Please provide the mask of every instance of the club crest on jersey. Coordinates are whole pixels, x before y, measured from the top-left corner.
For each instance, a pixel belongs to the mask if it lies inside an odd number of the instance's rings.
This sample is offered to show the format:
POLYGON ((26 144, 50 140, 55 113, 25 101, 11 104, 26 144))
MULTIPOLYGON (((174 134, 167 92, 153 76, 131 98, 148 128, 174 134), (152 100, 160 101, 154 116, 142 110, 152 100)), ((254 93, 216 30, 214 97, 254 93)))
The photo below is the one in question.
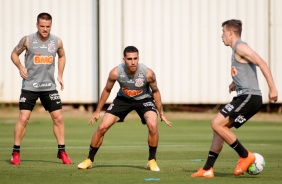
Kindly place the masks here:
POLYGON ((138 78, 135 80, 135 86, 138 87, 142 87, 144 84, 144 79, 138 78))
POLYGON ((55 44, 54 43, 50 43, 49 45, 48 43, 48 52, 53 53, 56 51, 55 44))

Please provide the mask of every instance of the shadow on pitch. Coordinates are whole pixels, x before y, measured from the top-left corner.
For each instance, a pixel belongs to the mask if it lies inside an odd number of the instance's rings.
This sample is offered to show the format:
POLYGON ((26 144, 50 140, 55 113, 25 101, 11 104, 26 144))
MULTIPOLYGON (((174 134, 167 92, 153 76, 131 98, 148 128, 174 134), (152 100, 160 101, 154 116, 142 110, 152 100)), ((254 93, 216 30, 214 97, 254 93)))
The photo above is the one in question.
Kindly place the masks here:
POLYGON ((139 166, 127 165, 92 165, 94 166, 90 169, 101 168, 129 168, 142 169, 143 170, 147 168, 143 166, 139 166))

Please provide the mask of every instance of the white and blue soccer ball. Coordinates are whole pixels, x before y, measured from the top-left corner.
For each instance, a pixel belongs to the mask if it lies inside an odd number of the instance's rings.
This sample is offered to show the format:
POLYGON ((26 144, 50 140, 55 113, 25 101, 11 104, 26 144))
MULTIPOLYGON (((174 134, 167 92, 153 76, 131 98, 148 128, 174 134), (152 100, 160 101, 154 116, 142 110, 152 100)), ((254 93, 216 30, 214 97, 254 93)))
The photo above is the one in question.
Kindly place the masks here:
POLYGON ((251 175, 256 175, 260 173, 262 170, 263 172, 263 170, 265 166, 265 162, 264 158, 261 154, 257 153, 253 153, 255 157, 256 158, 254 163, 250 165, 248 169, 247 168, 247 173, 251 175))

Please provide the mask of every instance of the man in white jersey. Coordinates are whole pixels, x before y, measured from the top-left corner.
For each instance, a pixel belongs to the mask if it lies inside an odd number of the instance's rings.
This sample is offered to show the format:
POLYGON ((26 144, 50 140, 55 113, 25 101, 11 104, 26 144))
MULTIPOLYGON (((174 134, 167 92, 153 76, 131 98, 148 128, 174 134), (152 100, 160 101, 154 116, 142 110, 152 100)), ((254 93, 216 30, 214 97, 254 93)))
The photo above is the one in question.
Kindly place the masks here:
POLYGON ((272 102, 276 102, 278 97, 278 93, 271 74, 266 62, 254 51, 245 43, 241 40, 242 22, 239 20, 228 20, 222 23, 223 32, 222 35, 222 40, 225 45, 231 47, 232 49, 231 73, 233 81, 229 86, 229 92, 236 91, 238 95, 218 113, 211 122, 211 124, 213 131, 213 138, 207 160, 203 168, 200 169, 191 175, 193 177, 203 177, 210 178, 214 177, 214 172, 213 167, 216 160, 223 147, 224 142, 225 142, 238 153, 240 158, 236 167, 234 170, 234 175, 238 176, 244 173, 255 160, 255 156, 240 143, 233 131, 229 129, 233 127, 238 128, 259 111, 262 104, 262 98, 258 83, 257 77, 256 66, 258 66, 262 72, 269 86, 269 100, 272 102))
POLYGON ((93 114, 88 124, 92 124, 99 119, 101 111, 116 81, 118 81, 120 85, 120 89, 116 97, 113 102, 108 108, 99 126, 95 132, 92 138, 87 159, 78 165, 78 169, 87 169, 91 168, 96 154, 103 141, 104 135, 115 122, 123 122, 128 113, 135 109, 141 119, 142 123, 147 125, 149 132, 148 138, 149 154, 147 169, 154 171, 160 171, 160 170, 156 162, 156 154, 159 136, 157 122, 158 124, 157 111, 159 113, 161 120, 165 122, 169 127, 172 124, 166 118, 163 110, 160 92, 157 86, 156 77, 153 71, 145 65, 139 62, 138 49, 133 46, 129 46, 124 49, 124 62, 111 70, 105 87, 102 93, 98 104, 96 110, 93 114))
POLYGON ((71 164, 71 161, 65 150, 65 136, 64 123, 62 117, 62 103, 56 87, 54 76, 56 53, 58 56, 58 75, 57 79, 61 86, 61 90, 64 90, 63 73, 66 60, 62 40, 54 35, 50 34, 52 22, 52 18, 50 14, 46 13, 40 13, 37 17, 37 21, 36 25, 38 29, 36 33, 25 36, 21 39, 19 43, 12 52, 11 59, 19 70, 20 75, 23 79, 21 93, 19 101, 19 117, 14 129, 14 143, 11 160, 12 165, 20 165, 20 145, 25 133, 30 116, 38 98, 40 98, 40 100, 45 109, 49 112, 53 121, 53 128, 54 134, 57 140, 58 148, 57 158, 62 159, 63 164, 71 164), (19 55, 25 50, 25 64, 23 65, 20 60, 19 55))

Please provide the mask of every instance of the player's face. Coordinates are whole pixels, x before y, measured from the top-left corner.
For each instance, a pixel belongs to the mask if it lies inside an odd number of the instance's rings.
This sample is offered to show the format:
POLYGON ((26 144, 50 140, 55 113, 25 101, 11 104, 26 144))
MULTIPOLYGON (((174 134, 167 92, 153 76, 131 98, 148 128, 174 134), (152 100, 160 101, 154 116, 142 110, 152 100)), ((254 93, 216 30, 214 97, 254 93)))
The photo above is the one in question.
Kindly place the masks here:
POLYGON ((136 52, 132 52, 134 53, 126 53, 126 55, 123 59, 125 63, 127 71, 129 72, 133 72, 134 73, 137 69, 139 58, 138 53, 136 52))
POLYGON ((50 33, 51 29, 52 21, 50 20, 39 19, 39 23, 38 21, 37 26, 38 32, 40 37, 43 38, 43 39, 48 37, 50 33))
POLYGON ((229 46, 229 40, 230 30, 227 29, 225 25, 222 30, 222 36, 221 36, 223 43, 227 46, 229 46))

